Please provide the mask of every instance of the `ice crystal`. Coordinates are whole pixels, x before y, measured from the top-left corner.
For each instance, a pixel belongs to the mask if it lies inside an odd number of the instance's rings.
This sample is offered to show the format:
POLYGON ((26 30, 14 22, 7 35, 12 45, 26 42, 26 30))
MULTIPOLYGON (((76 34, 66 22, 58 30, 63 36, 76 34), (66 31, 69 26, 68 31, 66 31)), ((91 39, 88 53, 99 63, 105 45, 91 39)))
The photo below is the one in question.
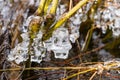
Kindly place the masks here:
POLYGON ((29 38, 27 33, 24 33, 21 35, 23 39, 23 42, 18 44, 15 48, 11 50, 10 54, 8 56, 8 60, 10 61, 14 61, 18 64, 21 62, 26 61, 28 58, 28 50, 29 42, 29 38))
POLYGON ((45 45, 48 50, 52 50, 54 52, 55 56, 55 58, 59 58, 64 59, 68 58, 69 51, 71 48, 72 47, 70 41, 69 42, 69 37, 68 30, 65 28, 60 28, 56 30, 53 34, 51 38, 50 40, 49 38, 49 40, 45 42, 45 45))
POLYGON ((45 57, 46 49, 44 46, 44 44, 41 40, 42 36, 42 32, 40 31, 37 35, 36 39, 35 37, 32 44, 31 57, 31 61, 40 63, 41 62, 43 57, 45 57))
POLYGON ((70 18, 71 23, 70 24, 71 33, 70 34, 70 39, 72 43, 75 43, 75 41, 79 36, 79 28, 81 21, 81 17, 84 15, 80 15, 81 9, 79 9, 75 15, 70 18))
POLYGON ((26 61, 28 58, 29 53, 31 56, 31 60, 32 62, 36 62, 40 63, 41 62, 43 57, 45 57, 46 48, 44 48, 44 46, 40 39, 42 38, 42 34, 40 31, 35 39, 34 39, 31 47, 29 47, 29 43, 30 41, 28 33, 27 32, 22 34, 21 35, 23 39, 23 41, 21 43, 17 44, 17 46, 13 49, 11 51, 9 55, 8 56, 8 60, 10 61, 14 61, 18 64, 21 62, 26 61))
POLYGON ((56 15, 56 19, 58 20, 61 15, 65 13, 66 10, 65 5, 61 5, 57 8, 56 15))

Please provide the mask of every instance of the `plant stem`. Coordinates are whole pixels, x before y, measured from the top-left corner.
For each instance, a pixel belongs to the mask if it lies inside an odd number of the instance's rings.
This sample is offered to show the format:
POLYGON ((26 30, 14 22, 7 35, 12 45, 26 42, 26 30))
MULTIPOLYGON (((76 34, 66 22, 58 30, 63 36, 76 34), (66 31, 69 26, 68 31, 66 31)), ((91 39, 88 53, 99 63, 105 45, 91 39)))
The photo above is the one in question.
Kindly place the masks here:
POLYGON ((50 10, 50 14, 54 14, 53 15, 57 12, 56 11, 58 4, 58 0, 53 0, 52 2, 52 6, 50 10))
POLYGON ((85 70, 72 75, 67 77, 68 78, 64 78, 63 80, 67 80, 78 75, 82 74, 96 70, 96 68, 92 68, 92 69, 85 70))
POLYGON ((46 1, 47 0, 41 0, 41 1, 38 8, 36 12, 36 14, 40 16, 41 15, 42 15, 46 1))
POLYGON ((55 31, 57 28, 58 28, 68 19, 79 9, 90 0, 83 0, 81 1, 74 7, 67 13, 60 18, 60 19, 53 28, 54 28, 55 31))
POLYGON ((46 0, 46 2, 44 8, 44 15, 48 14, 47 13, 47 11, 51 2, 53 1, 51 0, 46 0))

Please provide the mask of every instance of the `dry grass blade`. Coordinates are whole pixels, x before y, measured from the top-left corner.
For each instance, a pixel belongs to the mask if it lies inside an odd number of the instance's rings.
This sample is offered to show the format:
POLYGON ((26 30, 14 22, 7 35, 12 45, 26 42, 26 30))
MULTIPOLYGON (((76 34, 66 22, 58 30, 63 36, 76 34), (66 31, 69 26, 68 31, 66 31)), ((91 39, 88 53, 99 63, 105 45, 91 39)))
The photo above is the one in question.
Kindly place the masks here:
POLYGON ((62 79, 65 80, 66 80, 74 77, 78 75, 82 74, 96 70, 96 68, 91 68, 93 69, 90 69, 76 73, 67 77, 67 78, 62 79))
POLYGON ((97 73, 97 72, 96 70, 92 76, 91 76, 89 80, 93 80, 93 79, 97 73))

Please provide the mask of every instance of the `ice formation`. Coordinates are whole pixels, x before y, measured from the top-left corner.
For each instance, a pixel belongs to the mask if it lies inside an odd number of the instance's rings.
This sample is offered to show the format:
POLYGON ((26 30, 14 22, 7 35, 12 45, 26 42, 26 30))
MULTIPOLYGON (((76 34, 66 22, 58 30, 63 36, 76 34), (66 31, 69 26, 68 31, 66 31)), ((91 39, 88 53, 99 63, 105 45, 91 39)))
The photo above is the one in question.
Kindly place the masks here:
POLYGON ((59 58, 64 59, 68 58, 69 51, 72 47, 70 42, 69 39, 69 34, 67 29, 65 28, 60 28, 55 31, 50 39, 51 40, 46 41, 45 45, 48 50, 52 50, 54 52, 55 58, 59 58))
POLYGON ((17 45, 14 49, 11 50, 10 55, 8 55, 8 60, 10 61, 14 61, 18 64, 21 62, 26 61, 28 58, 28 52, 29 48, 28 50, 29 42, 29 38, 28 33, 24 33, 21 35, 23 39, 23 42, 18 44, 17 45))
MULTIPOLYGON (((22 42, 17 44, 15 48, 11 50, 10 54, 8 56, 8 60, 13 61, 14 61, 19 64, 19 63, 27 60, 28 58, 29 52, 31 56, 31 61, 34 62, 40 63, 42 60, 44 56, 45 58, 47 52, 49 51, 53 51, 54 53, 55 58, 65 59, 68 58, 69 52, 69 51, 72 47, 71 42, 74 43, 75 43, 76 39, 80 36, 79 31, 80 23, 86 21, 87 17, 86 15, 88 11, 93 3, 91 2, 87 4, 87 5, 83 7, 83 10, 81 9, 78 10, 75 15, 72 16, 69 20, 69 24, 66 25, 69 25, 70 31, 66 26, 65 24, 63 25, 55 31, 53 33, 52 37, 48 40, 44 42, 41 39, 43 35, 43 34, 40 30, 34 39, 30 47, 29 48, 30 41, 28 32, 26 28, 24 27, 28 27, 30 23, 30 22, 33 18, 37 18, 38 20, 38 17, 33 15, 28 15, 29 10, 28 6, 31 6, 38 7, 40 0, 29 0, 28 3, 23 5, 24 7, 23 9, 21 8, 17 10, 16 9, 20 7, 10 4, 9 0, 0 0, 0 15, 2 15, 2 19, 0 21, 1 24, 3 18, 3 30, 5 30, 5 29, 8 24, 9 23, 13 23, 10 25, 12 29, 13 28, 14 28, 17 22, 20 24, 16 26, 20 26, 23 28, 21 36, 22 36, 23 40, 22 42), (19 16, 20 18, 20 19, 18 18, 19 16), (12 21, 14 22, 11 22, 12 21)), ((111 29, 113 32, 113 36, 115 36, 115 37, 120 35, 120 23, 119 25, 120 19, 120 12, 119 5, 120 5, 117 1, 113 0, 114 3, 108 1, 108 6, 103 9, 99 8, 94 18, 95 18, 95 23, 97 27, 102 28, 103 32, 104 33, 105 33, 107 28, 111 29)), ((60 4, 57 9, 56 14, 56 22, 60 17, 60 16, 66 12, 67 11, 66 6, 67 5, 60 4)), ((13 1, 17 4, 19 4, 19 0, 15 0, 13 1)))
POLYGON ((31 57, 31 61, 34 62, 40 63, 41 62, 43 57, 45 57, 45 53, 48 51, 52 51, 51 50, 54 52, 55 58, 59 58, 64 59, 68 58, 69 51, 72 47, 70 42, 69 39, 69 34, 67 29, 65 28, 60 28, 58 29, 54 32, 52 37, 48 40, 44 42, 41 41, 42 37, 42 35, 43 35, 41 31, 37 34, 36 38, 34 38, 33 42, 31 47, 29 49, 29 44, 30 40, 29 38, 29 34, 26 32, 21 35, 23 39, 23 41, 17 45, 13 50, 12 48, 10 55, 8 56, 8 60, 13 61, 13 59, 16 63, 20 64, 19 63, 27 60, 28 59, 28 55, 30 52, 31 57))
POLYGON ((120 19, 120 11, 119 6, 120 8, 120 3, 116 0, 112 0, 114 1, 106 1, 107 6, 103 9, 99 8, 97 14, 96 15, 96 19, 95 17, 96 21, 95 23, 98 25, 96 26, 102 28, 104 34, 108 28, 112 30, 113 33, 113 37, 117 37, 120 36, 120 23, 119 25, 120 19))
POLYGON ((70 25, 70 30, 71 28, 70 37, 70 41, 73 43, 75 43, 75 41, 79 36, 79 28, 81 21, 81 17, 84 15, 81 15, 81 11, 82 12, 80 8, 75 15, 70 18, 70 22, 71 20, 70 25))
POLYGON ((43 57, 45 57, 46 49, 44 46, 44 44, 41 40, 42 36, 42 32, 40 31, 37 35, 36 39, 35 37, 32 44, 32 50, 30 51, 31 53, 31 61, 34 62, 40 63, 41 62, 43 57))
MULTIPOLYGON (((88 18, 85 18, 85 15, 82 14, 82 10, 80 9, 79 9, 76 14, 71 17, 70 19, 70 23, 69 25, 71 29, 70 33, 69 30, 69 29, 65 27, 65 24, 63 25, 55 31, 53 33, 52 37, 48 40, 44 42, 41 39, 43 35, 43 34, 40 30, 38 33, 36 37, 34 38, 32 43, 31 46, 29 46, 30 42, 28 31, 24 29, 22 34, 21 35, 23 39, 23 41, 17 45, 13 50, 12 48, 10 55, 9 54, 8 58, 10 61, 14 61, 19 64, 19 63, 27 60, 28 58, 29 53, 31 56, 31 61, 34 62, 40 63, 42 61, 43 57, 45 57, 46 54, 44 54, 50 51, 53 51, 54 53, 55 58, 65 59, 68 58, 69 52, 69 51, 72 47, 71 42, 74 43, 75 43, 76 40, 79 36, 79 28, 81 21, 85 20, 86 19, 88 18), (83 15, 84 16, 84 20, 83 17, 83 15)), ((39 19, 38 18, 38 17, 33 15, 29 16, 28 17, 28 13, 29 9, 25 10, 22 10, 16 11, 15 15, 13 16, 13 20, 15 20, 17 16, 17 15, 25 13, 23 14, 25 15, 22 15, 24 19, 24 21, 22 25, 23 29, 25 26, 29 26, 31 21, 35 18, 39 19)), ((66 10, 66 6, 62 4, 63 5, 59 5, 59 7, 57 9, 56 16, 56 20, 58 20, 62 14, 64 14, 66 10)), ((33 0, 30 0, 29 3, 30 7, 31 6, 35 4, 35 6, 38 6, 38 2, 34 3, 33 4, 33 0)), ((14 26, 14 25, 15 24, 11 25, 14 26)))
POLYGON ((30 53, 31 57, 31 61, 34 62, 40 63, 41 62, 43 57, 45 57, 46 48, 44 48, 44 46, 40 39, 42 38, 42 32, 39 32, 36 38, 34 38, 33 42, 31 47, 29 47, 30 37, 29 39, 29 35, 27 32, 23 33, 21 35, 23 39, 23 41, 21 43, 17 44, 17 46, 11 50, 10 54, 8 56, 8 60, 10 61, 14 61, 18 64, 21 62, 25 61, 30 57, 28 57, 30 53))

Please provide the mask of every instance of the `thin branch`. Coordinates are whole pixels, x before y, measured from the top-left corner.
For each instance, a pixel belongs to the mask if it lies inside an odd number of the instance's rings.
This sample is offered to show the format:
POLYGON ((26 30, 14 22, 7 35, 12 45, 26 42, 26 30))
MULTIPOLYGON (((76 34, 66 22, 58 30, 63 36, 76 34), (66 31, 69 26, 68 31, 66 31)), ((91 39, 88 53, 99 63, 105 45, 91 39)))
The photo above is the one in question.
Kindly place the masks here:
POLYGON ((77 73, 69 76, 68 77, 63 79, 64 80, 66 80, 76 76, 82 74, 89 72, 96 70, 96 68, 91 68, 93 69, 90 69, 83 71, 77 73))

